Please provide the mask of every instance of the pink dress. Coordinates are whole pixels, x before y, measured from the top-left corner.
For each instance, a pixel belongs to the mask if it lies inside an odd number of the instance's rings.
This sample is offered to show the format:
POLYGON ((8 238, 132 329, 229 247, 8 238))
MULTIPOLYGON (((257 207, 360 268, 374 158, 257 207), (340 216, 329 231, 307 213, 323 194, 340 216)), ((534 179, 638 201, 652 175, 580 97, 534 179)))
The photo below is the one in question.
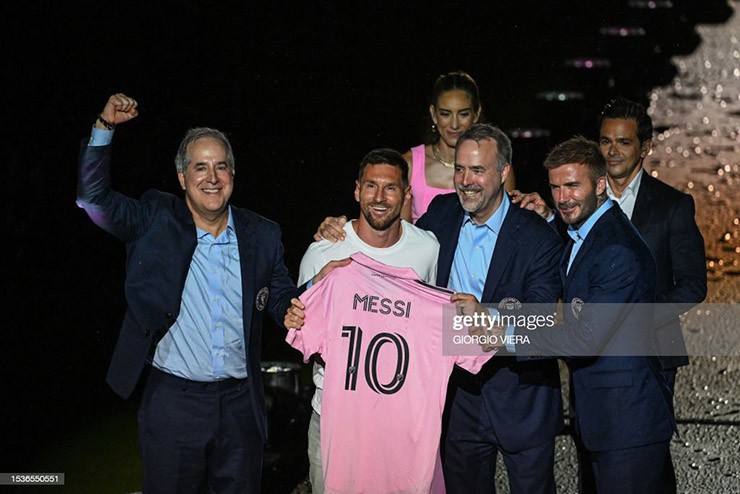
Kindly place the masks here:
POLYGON ((426 182, 425 163, 425 147, 424 144, 411 148, 412 158, 411 184, 412 200, 412 223, 415 223, 426 211, 433 198, 439 195, 454 192, 454 189, 445 189, 428 186, 426 182))

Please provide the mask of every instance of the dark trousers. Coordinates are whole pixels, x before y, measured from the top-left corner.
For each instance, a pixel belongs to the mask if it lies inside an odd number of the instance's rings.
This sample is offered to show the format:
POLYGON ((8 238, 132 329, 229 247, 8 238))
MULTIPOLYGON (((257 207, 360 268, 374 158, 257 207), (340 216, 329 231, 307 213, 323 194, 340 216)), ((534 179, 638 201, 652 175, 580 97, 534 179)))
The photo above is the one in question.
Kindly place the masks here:
POLYGON ((644 446, 620 450, 592 452, 586 450, 582 443, 576 438, 579 466, 579 493, 618 494, 655 494, 661 492, 662 480, 662 469, 669 452, 669 441, 662 442, 644 446))
POLYGON ((152 369, 142 397, 139 413, 139 437, 144 474, 143 494, 195 494, 208 493, 228 494, 259 493, 260 487, 264 442, 257 427, 255 415, 252 408, 248 381, 231 379, 210 383, 201 383, 183 379, 152 369))
MULTIPOLYGON (((484 406, 473 406, 470 402, 454 401, 450 411, 450 420, 446 435, 443 462, 443 468, 447 494, 495 493, 495 477, 497 454, 501 453, 507 472, 511 494, 554 494, 556 490, 554 475, 554 437, 535 447, 517 452, 505 452, 501 447, 492 426, 493 420, 488 416, 484 406)), ((480 401, 480 396, 472 399, 480 401)))
MULTIPOLYGON (((656 476, 656 472, 660 472, 656 486, 654 490, 628 490, 627 484, 623 484, 625 493, 632 492, 638 493, 640 492, 662 494, 677 494, 677 482, 670 452, 670 442, 651 445, 662 460, 662 465, 656 466, 651 462, 650 471, 646 472, 645 482, 652 482, 656 476), (664 453, 662 448, 662 444, 666 445, 664 453)), ((596 472, 594 471, 593 454, 587 451, 576 435, 574 439, 576 447, 579 467, 578 490, 579 494, 600 494, 607 491, 597 488, 596 472)), ((677 369, 662 369, 672 396, 674 395, 676 374, 677 369)), ((622 450, 622 454, 629 454, 640 455, 640 448, 622 450)))
MULTIPOLYGON (((661 494, 677 494, 677 482, 673 464, 669 449, 663 468, 663 476, 661 490, 661 494)), ((675 400, 675 383, 677 372, 677 368, 662 369, 672 396, 675 400)))

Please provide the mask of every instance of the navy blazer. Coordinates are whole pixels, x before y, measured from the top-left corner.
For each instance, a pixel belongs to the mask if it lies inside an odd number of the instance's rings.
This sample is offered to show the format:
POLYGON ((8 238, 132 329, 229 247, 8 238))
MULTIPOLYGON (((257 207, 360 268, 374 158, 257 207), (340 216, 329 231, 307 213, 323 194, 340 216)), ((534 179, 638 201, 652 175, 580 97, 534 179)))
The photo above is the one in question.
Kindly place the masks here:
POLYGON ((654 351, 653 322, 653 305, 656 275, 655 264, 647 245, 616 203, 594 224, 566 274, 569 254, 564 254, 561 264, 561 275, 564 283, 563 304, 564 324, 548 330, 529 332, 530 352, 571 357, 566 359, 570 371, 571 393, 571 408, 574 413, 575 429, 589 451, 605 451, 631 448, 669 440, 675 428, 671 395, 661 370, 659 360, 648 352, 654 351))
MULTIPOLYGON (((515 357, 498 354, 487 363, 477 376, 461 371, 456 372, 451 382, 470 392, 482 395, 493 421, 492 425, 503 449, 514 452, 531 448, 552 439, 563 427, 562 402, 558 367, 555 359, 532 360, 519 362, 515 357)), ((480 302, 495 304, 506 298, 515 298, 523 303, 556 304, 562 289, 557 265, 562 255, 562 241, 554 230, 535 213, 512 206, 505 217, 498 237, 480 302)), ((415 225, 434 232, 440 244, 438 265, 437 286, 447 286, 464 214, 456 193, 436 197, 415 225)), ((454 424, 450 424, 450 434, 454 433, 454 424)))
POLYGON ((641 181, 632 216, 632 222, 640 233, 653 254, 657 268, 656 301, 656 337, 662 368, 673 368, 689 364, 678 315, 704 300, 707 290, 706 259, 704 241, 694 218, 695 212, 693 197, 681 192, 653 177, 643 170, 641 181))
MULTIPOLYGON (((197 242, 195 225, 190 210, 180 197, 155 190, 146 191, 138 200, 123 195, 111 189, 109 177, 111 146, 89 147, 83 142, 79 164, 77 204, 82 207, 96 224, 125 243, 127 254, 125 294, 128 305, 109 368, 107 382, 116 393, 125 398, 131 395, 147 363, 151 362, 156 345, 177 319, 186 278, 197 242)), ((266 438, 267 426, 261 370, 262 320, 264 309, 280 324, 292 298, 298 294, 283 261, 283 250, 279 225, 251 211, 232 206, 241 267, 243 325, 252 403, 260 433, 266 438), (265 304, 257 301, 258 293, 269 293, 265 304)))

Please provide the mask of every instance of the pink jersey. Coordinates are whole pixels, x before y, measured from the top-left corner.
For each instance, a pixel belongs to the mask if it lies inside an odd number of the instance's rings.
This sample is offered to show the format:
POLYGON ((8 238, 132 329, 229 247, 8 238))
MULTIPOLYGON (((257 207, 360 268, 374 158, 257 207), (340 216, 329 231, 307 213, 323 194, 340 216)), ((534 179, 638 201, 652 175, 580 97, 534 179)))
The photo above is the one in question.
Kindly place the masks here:
POLYGON ((442 349, 443 304, 449 303, 450 291, 420 282, 412 269, 389 267, 357 252, 349 265, 335 270, 300 297, 305 305, 305 324, 301 331, 290 330, 286 340, 303 354, 306 361, 313 353, 320 353, 326 363, 321 420, 321 448, 326 493, 428 493, 431 487, 441 432, 441 420, 449 376, 455 363, 476 374, 490 356, 444 356, 442 349))

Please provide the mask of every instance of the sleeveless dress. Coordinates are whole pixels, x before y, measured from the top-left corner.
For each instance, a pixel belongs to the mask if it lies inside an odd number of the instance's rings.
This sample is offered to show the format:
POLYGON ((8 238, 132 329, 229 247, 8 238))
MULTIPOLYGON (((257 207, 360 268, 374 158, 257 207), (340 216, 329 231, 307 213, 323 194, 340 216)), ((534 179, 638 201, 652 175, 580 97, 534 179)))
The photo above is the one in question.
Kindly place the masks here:
POLYGON ((411 148, 412 158, 412 177, 410 182, 412 195, 412 222, 415 223, 426 211, 432 199, 438 195, 454 192, 454 189, 439 188, 430 186, 426 184, 425 163, 425 146, 424 144, 411 148))

